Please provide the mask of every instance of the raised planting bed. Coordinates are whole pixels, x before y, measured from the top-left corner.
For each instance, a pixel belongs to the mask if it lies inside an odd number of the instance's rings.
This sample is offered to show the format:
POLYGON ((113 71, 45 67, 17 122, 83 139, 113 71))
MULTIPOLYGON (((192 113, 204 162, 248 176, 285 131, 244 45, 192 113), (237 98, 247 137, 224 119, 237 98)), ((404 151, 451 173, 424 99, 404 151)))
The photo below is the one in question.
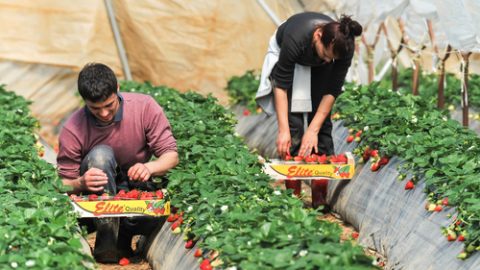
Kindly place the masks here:
POLYGON ((165 225, 152 243, 148 254, 152 265, 163 269, 184 267, 191 270, 191 264, 187 261, 180 263, 178 257, 182 249, 184 256, 193 256, 192 251, 185 250, 185 246, 195 245, 203 250, 202 258, 196 258, 198 267, 208 270, 211 265, 220 268, 236 267, 242 269, 373 269, 374 259, 365 255, 362 248, 349 241, 340 242, 340 227, 336 224, 317 220, 317 211, 304 209, 301 201, 291 195, 291 191, 274 190, 271 186, 269 177, 262 173, 262 167, 258 160, 256 153, 252 153, 234 133, 235 118, 212 97, 204 97, 190 92, 183 94, 165 87, 156 87, 146 84, 128 82, 122 84, 122 89, 149 94, 161 104, 171 123, 174 135, 177 140, 181 162, 169 175, 168 191, 171 196, 171 205, 178 209, 176 220, 165 225), (168 236, 167 231, 182 234, 183 243, 176 237, 168 236), (170 247, 173 251, 165 253, 170 247))
POLYGON ((82 250, 82 240, 76 222, 76 218, 69 203, 68 197, 63 195, 62 183, 57 176, 55 168, 50 164, 41 159, 43 152, 34 133, 39 124, 30 114, 27 101, 0 86, 0 127, 0 183, 0 217, 0 265, 5 269, 87 269, 93 266, 93 258, 82 250))

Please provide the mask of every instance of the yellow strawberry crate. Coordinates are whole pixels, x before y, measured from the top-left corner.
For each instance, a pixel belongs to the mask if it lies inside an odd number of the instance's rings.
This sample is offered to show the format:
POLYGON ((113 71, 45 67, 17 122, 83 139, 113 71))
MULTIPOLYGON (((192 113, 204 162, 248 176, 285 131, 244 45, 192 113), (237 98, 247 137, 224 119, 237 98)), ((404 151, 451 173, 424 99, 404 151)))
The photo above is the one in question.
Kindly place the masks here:
POLYGON ((70 195, 71 203, 74 209, 74 211, 78 213, 80 217, 89 217, 93 218, 104 217, 121 217, 144 216, 158 217, 170 215, 170 202, 167 197, 164 197, 163 192, 157 190, 157 195, 153 196, 150 192, 144 192, 144 194, 151 194, 148 196, 142 197, 140 192, 135 191, 135 195, 130 197, 128 193, 120 193, 115 196, 103 195, 99 196, 95 195, 77 196, 79 195, 70 195))
POLYGON ((304 158, 295 157, 295 160, 285 160, 273 159, 268 161, 264 161, 263 172, 276 180, 302 180, 324 178, 331 180, 346 180, 351 179, 355 172, 355 161, 351 152, 347 152, 336 156, 318 156, 314 155, 304 158))

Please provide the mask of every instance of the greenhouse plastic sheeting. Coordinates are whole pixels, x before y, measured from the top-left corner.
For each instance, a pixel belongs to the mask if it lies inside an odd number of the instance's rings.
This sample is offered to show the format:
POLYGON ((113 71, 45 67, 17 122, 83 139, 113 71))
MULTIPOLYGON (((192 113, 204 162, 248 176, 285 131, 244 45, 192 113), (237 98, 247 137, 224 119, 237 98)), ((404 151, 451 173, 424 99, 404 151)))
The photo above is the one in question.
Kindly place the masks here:
MULTIPOLYGON (((423 191, 424 185, 422 180, 413 191, 404 191, 404 183, 397 180, 398 173, 396 168, 402 161, 394 156, 388 165, 383 167, 378 172, 371 172, 369 163, 357 166, 356 173, 351 181, 330 181, 327 200, 334 210, 346 221, 358 229, 360 236, 358 240, 361 245, 375 250, 387 258, 386 269, 398 269, 415 270, 420 269, 445 270, 456 269, 469 270, 480 269, 480 252, 475 253, 465 261, 455 258, 463 250, 463 244, 459 242, 448 242, 441 232, 441 227, 451 224, 446 215, 455 213, 455 209, 449 208, 439 213, 425 211, 426 196, 423 191)), ((270 158, 275 156, 275 144, 277 125, 274 117, 267 118, 261 114, 245 117, 240 116, 236 130, 239 134, 251 148, 257 148, 260 154, 270 158)), ((346 144, 347 130, 338 120, 334 125, 333 135, 335 144, 335 153, 341 153, 354 150, 354 144, 346 144)))
POLYGON ((150 239, 149 248, 147 252, 147 259, 154 270, 161 270, 170 269, 183 270, 198 269, 199 265, 196 257, 194 257, 195 247, 191 249, 185 249, 185 242, 183 239, 183 234, 172 234, 171 227, 172 223, 165 222, 158 232, 153 232, 154 238, 150 239))

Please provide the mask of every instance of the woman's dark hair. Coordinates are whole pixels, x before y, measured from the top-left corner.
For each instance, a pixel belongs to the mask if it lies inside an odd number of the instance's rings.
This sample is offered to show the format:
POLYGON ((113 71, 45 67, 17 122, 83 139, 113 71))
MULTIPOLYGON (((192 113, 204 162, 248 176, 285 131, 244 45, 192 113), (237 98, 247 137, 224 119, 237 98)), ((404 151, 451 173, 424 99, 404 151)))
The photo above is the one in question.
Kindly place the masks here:
POLYGON ((100 102, 105 100, 113 94, 117 92, 117 88, 118 86, 116 77, 113 71, 107 66, 103 64, 97 63, 90 63, 85 65, 79 74, 78 81, 78 90, 83 99, 93 102, 100 102))
POLYGON ((353 54, 355 47, 354 40, 356 36, 360 36, 363 30, 361 25, 356 21, 352 20, 350 16, 342 15, 338 22, 332 22, 325 24, 322 28, 322 35, 321 40, 323 45, 328 48, 331 45, 333 45, 333 52, 336 57, 341 58, 348 57, 353 54))

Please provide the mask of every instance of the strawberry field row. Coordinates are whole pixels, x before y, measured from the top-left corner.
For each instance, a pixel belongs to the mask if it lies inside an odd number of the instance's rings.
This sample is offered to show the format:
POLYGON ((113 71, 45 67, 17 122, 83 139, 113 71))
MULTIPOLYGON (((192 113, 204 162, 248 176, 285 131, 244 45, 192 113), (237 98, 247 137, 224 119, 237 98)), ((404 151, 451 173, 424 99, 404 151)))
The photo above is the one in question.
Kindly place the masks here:
POLYGON ((0 231, 0 265, 5 269, 86 269, 82 262, 92 261, 91 257, 81 252, 81 244, 76 224, 76 220, 69 203, 68 197, 61 195, 62 184, 56 173, 55 168, 40 158, 36 146, 36 139, 33 132, 38 126, 37 121, 31 117, 28 107, 28 102, 0 86, 0 127, 0 183, 0 231))
POLYGON ((340 242, 340 229, 338 225, 317 220, 318 211, 304 209, 301 201, 291 195, 291 191, 274 190, 270 185, 270 179, 262 173, 258 159, 234 133, 235 121, 233 115, 229 113, 211 96, 206 97, 190 92, 182 94, 172 89, 130 82, 121 85, 124 90, 146 93, 154 97, 163 107, 171 123, 178 145, 181 163, 169 175, 168 191, 172 196, 172 203, 181 213, 181 218, 177 217, 173 225, 176 233, 182 231, 189 247, 197 241, 205 254, 220 254, 215 258, 200 259, 202 269, 211 269, 209 259, 216 259, 211 263, 225 268, 235 266, 246 269, 372 269, 373 258, 365 256, 362 248, 349 241, 340 242))
POLYGON ((386 89, 375 83, 368 86, 359 86, 349 85, 346 90, 337 101, 335 108, 335 117, 344 121, 344 125, 354 130, 363 130, 360 141, 355 152, 363 155, 367 149, 379 149, 379 156, 398 156, 406 162, 398 169, 400 173, 399 180, 405 181, 405 190, 411 190, 418 181, 425 181, 426 186, 425 192, 429 195, 425 210, 440 211, 445 207, 455 207, 457 214, 451 217, 451 224, 442 229, 448 242, 459 239, 465 243, 465 249, 457 257, 464 259, 480 248, 480 184, 478 177, 480 170, 480 139, 472 132, 464 128, 457 122, 448 118, 447 113, 436 110, 435 103, 428 99, 386 89))

